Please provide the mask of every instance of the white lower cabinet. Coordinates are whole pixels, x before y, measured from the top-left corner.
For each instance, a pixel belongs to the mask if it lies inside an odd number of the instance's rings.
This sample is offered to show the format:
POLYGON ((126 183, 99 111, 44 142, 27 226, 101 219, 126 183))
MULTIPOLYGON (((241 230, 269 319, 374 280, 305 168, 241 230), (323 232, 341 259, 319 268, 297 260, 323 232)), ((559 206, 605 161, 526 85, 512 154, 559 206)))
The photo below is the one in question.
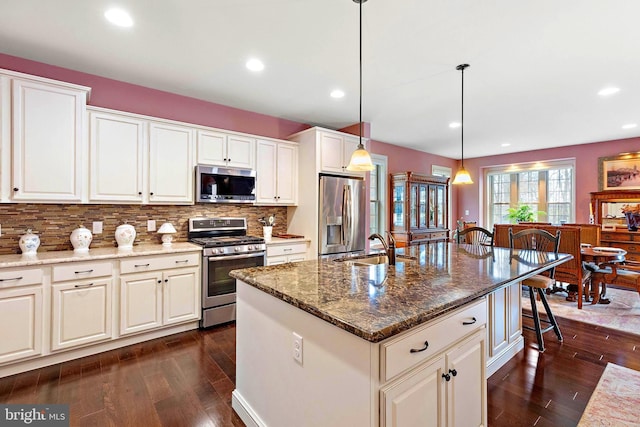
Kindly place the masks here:
POLYGON ((4 325, 0 329, 0 364, 15 361, 40 355, 42 351, 43 334, 42 325, 43 299, 42 287, 35 287, 30 286, 5 289, 0 289, 0 325, 4 325))
POLYGON ((267 244, 266 265, 274 265, 283 264, 289 262, 298 262, 306 260, 307 244, 305 241, 300 243, 282 244, 267 244))
POLYGON ((200 271, 199 266, 200 254, 196 253, 147 257, 143 257, 121 261, 120 294, 120 335, 126 335, 177 323, 199 319, 201 310, 200 303, 200 271))
POLYGON ((52 351, 84 345, 112 338, 112 294, 113 280, 109 277, 89 281, 73 282, 52 285, 52 338, 51 347, 52 351))
POLYGON ((388 376, 404 368, 409 360, 422 357, 418 353, 429 354, 428 349, 433 348, 433 352, 409 371, 385 385, 380 389, 381 426, 388 427, 448 426, 453 427, 486 426, 486 379, 485 375, 486 353, 485 345, 486 335, 485 325, 486 320, 479 310, 486 310, 486 304, 479 304, 432 326, 388 345, 382 345, 384 355, 383 362, 386 366, 382 374, 388 376), (458 339, 451 344, 450 338, 458 339))

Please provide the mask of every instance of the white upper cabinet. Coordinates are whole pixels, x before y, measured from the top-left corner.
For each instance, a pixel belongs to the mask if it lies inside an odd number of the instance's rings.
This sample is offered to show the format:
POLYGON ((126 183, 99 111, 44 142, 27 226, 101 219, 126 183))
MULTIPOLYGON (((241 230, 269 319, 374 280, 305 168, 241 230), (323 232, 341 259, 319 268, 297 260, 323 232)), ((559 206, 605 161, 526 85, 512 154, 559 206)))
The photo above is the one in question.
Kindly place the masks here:
POLYGON ((184 126, 155 122, 150 122, 150 134, 149 187, 148 191, 150 203, 169 203, 192 204, 194 200, 194 189, 193 185, 194 173, 194 165, 193 158, 195 133, 193 128, 184 126))
POLYGON ((257 153, 256 170, 257 174, 256 199, 256 204, 269 204, 292 205, 297 204, 298 194, 297 182, 298 168, 298 149, 297 144, 267 140, 257 140, 257 153))
POLYGON ((200 164, 255 169, 255 139, 250 137, 207 130, 199 130, 197 136, 197 163, 200 164))
POLYGON ((343 134, 320 132, 320 148, 321 172, 338 173, 349 173, 350 175, 359 174, 346 170, 353 153, 356 149, 358 145, 358 138, 353 138, 343 134))
POLYGON ((147 137, 146 133, 147 123, 143 120, 124 115, 94 111, 90 111, 90 164, 89 185, 90 189, 89 198, 91 202, 100 201, 141 203, 146 192, 143 186, 144 178, 147 174, 146 163, 147 137))
POLYGON ((11 201, 39 201, 80 202, 82 198, 82 177, 86 170, 83 154, 83 136, 85 111, 88 88, 73 87, 23 79, 16 78, 12 80, 12 155, 13 175, 11 201))

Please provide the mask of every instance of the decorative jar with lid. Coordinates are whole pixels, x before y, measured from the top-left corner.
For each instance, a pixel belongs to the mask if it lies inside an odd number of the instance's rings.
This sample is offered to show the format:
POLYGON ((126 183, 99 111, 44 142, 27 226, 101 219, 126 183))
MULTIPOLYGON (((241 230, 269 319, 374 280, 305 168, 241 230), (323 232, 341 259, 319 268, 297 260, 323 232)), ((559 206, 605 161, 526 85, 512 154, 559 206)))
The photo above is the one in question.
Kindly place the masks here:
POLYGON ((115 238, 119 249, 132 249, 136 234, 135 228, 131 225, 125 223, 117 227, 115 233, 115 238))
POLYGON ((19 246, 23 254, 30 255, 36 254, 38 248, 40 244, 40 239, 37 235, 32 233, 32 229, 27 229, 27 233, 21 236, 19 240, 19 246))
POLYGON ((92 241, 92 232, 80 224, 80 227, 73 230, 70 236, 70 240, 76 253, 85 253, 89 251, 89 247, 92 241))

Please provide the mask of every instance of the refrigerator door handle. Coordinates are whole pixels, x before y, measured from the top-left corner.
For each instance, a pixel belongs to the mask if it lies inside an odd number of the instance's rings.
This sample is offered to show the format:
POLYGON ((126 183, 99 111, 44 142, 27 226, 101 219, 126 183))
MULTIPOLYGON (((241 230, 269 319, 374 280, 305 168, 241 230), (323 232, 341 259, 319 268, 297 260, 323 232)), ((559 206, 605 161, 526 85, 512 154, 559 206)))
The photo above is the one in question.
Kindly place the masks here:
POLYGON ((350 236, 351 230, 351 215, 350 208, 351 192, 351 188, 347 183, 343 186, 342 209, 343 222, 342 227, 342 244, 348 247, 349 245, 348 237, 350 236))

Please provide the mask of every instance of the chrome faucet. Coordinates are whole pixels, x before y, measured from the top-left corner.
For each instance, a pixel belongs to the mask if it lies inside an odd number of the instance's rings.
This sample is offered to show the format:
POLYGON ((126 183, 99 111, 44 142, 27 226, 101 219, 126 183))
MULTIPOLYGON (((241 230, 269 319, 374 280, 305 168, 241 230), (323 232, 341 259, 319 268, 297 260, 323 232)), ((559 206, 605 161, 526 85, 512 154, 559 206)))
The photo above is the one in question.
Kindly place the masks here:
POLYGON ((373 240, 377 238, 382 244, 389 260, 389 265, 396 265, 396 242, 393 236, 387 230, 386 234, 389 239, 388 243, 383 236, 378 233, 371 234, 368 238, 369 240, 373 240))

